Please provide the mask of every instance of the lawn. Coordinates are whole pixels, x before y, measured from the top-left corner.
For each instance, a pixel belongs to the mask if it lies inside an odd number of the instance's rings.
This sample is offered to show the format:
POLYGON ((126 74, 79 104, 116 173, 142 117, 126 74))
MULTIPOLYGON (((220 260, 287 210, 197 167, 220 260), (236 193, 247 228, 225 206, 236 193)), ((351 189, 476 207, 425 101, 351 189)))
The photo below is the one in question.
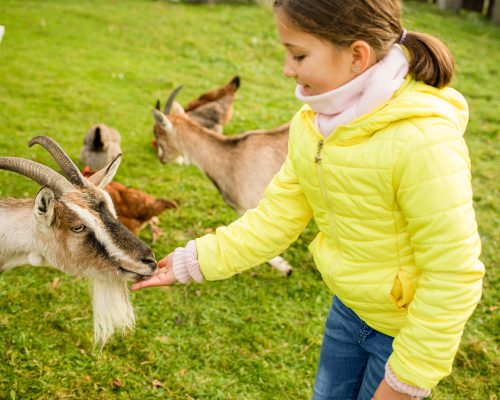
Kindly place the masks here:
MULTIPOLYGON (((174 86, 185 85, 178 98, 183 105, 203 92, 223 84, 237 73, 243 82, 236 99, 234 117, 225 132, 230 135, 249 129, 274 127, 289 120, 300 105, 293 95, 294 82, 282 77, 283 52, 278 43, 270 8, 254 5, 201 6, 142 0, 24 1, 4 0, 0 1, 0 24, 7 28, 0 46, 0 156, 20 156, 54 166, 52 159, 39 147, 27 148, 30 137, 42 134, 54 137, 78 164, 84 134, 92 124, 102 122, 121 131, 124 159, 116 178, 121 183, 176 201, 181 206, 160 216, 164 235, 158 243, 151 245, 151 234, 146 228, 140 237, 153 247, 158 259, 187 241, 232 221, 237 216, 223 202, 208 178, 194 167, 159 164, 151 146, 153 121, 151 112, 157 99, 164 101, 174 86)), ((115 336, 101 353, 92 350, 92 319, 89 283, 48 268, 19 267, 0 276, 0 399, 305 399, 310 397, 324 324, 331 298, 306 249, 317 230, 312 223, 285 254, 296 269, 288 279, 264 265, 230 280, 142 291, 131 294, 137 317, 137 329, 123 337, 115 336)), ((499 101, 500 29, 472 13, 453 15, 438 11, 432 5, 409 2, 405 4, 405 27, 437 35, 448 44, 456 58, 457 74, 453 85, 468 98, 472 115, 466 137, 472 159, 474 198, 483 246, 482 259, 487 268, 483 299, 466 327, 451 377, 444 379, 433 392, 432 400, 497 399, 499 391, 499 319, 498 250, 500 241, 499 206, 500 114, 499 101)), ((30 179, 0 170, 0 197, 33 197, 38 188, 30 179)))

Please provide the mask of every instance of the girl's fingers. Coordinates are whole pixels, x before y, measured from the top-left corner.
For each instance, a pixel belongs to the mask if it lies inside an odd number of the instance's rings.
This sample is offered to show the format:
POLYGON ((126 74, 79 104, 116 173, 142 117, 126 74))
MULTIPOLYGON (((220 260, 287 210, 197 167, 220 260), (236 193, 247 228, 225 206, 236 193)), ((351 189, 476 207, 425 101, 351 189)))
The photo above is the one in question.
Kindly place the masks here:
POLYGON ((172 270, 167 270, 163 268, 156 271, 155 274, 146 280, 141 281, 135 283, 131 285, 131 290, 136 290, 141 289, 146 287, 163 286, 167 286, 172 284, 177 281, 174 274, 172 270))
POLYGON ((153 277, 143 281, 137 282, 131 285, 131 290, 136 290, 147 287, 160 286, 162 285, 162 279, 159 277, 153 277))
POLYGON ((158 267, 160 268, 169 267, 171 266, 172 258, 172 254, 173 253, 169 254, 158 262, 158 267))

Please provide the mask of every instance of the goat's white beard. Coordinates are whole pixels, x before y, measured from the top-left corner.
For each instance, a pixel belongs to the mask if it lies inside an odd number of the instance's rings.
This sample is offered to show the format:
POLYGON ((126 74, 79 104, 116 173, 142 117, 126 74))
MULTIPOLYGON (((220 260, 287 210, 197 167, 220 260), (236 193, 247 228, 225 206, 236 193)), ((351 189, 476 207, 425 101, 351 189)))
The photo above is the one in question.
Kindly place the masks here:
POLYGON ((128 290, 126 283, 122 282, 104 282, 97 279, 93 281, 93 309, 94 331, 94 344, 102 349, 102 348, 108 340, 113 334, 115 330, 120 330, 122 334, 128 329, 133 329, 135 325, 135 318, 133 308, 130 302, 128 290))

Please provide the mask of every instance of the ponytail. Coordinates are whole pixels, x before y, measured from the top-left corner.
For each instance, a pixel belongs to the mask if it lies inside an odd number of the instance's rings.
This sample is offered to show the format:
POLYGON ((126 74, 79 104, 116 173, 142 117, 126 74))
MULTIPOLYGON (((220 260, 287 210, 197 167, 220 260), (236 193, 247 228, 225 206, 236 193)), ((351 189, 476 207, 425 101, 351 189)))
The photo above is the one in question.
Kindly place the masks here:
POLYGON ((401 19, 402 9, 400 0, 273 0, 274 9, 284 12, 288 19, 300 29, 342 47, 348 46, 356 40, 364 40, 374 49, 378 60, 384 57, 392 45, 396 43, 403 44, 408 50, 410 54, 409 72, 415 79, 437 88, 447 87, 453 77, 454 65, 452 55, 446 46, 438 39, 430 35, 418 32, 408 32, 402 29, 401 19))
POLYGON ((417 32, 408 32, 405 37, 403 44, 408 50, 410 54, 409 71, 416 80, 422 81, 431 86, 438 88, 442 88, 448 85, 452 81, 454 70, 454 60, 448 48, 438 39, 428 34, 417 32))

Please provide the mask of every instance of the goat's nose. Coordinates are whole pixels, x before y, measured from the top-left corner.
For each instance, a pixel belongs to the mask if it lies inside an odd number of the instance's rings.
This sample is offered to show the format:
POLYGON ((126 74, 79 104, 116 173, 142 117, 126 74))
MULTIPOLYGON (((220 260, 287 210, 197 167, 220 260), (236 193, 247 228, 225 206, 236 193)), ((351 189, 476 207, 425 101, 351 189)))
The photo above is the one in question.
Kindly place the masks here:
POLYGON ((147 258, 142 258, 141 261, 144 265, 145 264, 153 270, 153 271, 156 270, 157 266, 157 264, 154 258, 150 257, 145 257, 147 258))

